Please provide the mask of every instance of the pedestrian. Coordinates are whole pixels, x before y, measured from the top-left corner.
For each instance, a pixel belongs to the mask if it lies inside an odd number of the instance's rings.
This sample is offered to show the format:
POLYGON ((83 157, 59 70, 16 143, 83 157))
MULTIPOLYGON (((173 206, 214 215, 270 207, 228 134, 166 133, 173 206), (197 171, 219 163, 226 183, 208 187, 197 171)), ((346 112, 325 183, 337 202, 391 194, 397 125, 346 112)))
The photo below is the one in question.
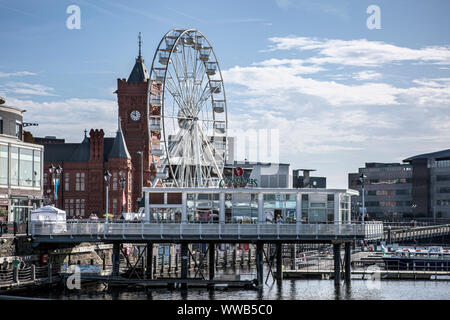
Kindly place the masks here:
POLYGON ((8 270, 9 263, 8 262, 6 258, 5 258, 2 264, 3 268, 3 270, 6 270, 4 271, 8 270))

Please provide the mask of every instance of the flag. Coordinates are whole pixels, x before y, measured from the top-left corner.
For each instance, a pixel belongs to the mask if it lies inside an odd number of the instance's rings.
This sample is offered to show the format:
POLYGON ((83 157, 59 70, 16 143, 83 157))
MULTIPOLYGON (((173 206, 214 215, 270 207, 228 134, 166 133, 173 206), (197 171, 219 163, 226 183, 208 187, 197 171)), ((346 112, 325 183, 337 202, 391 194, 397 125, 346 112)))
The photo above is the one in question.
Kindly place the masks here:
POLYGON ((55 201, 57 200, 58 190, 57 192, 59 181, 58 177, 56 180, 55 178, 55 197, 54 195, 55 201))
POLYGON ((126 204, 126 203, 125 188, 124 190, 123 188, 123 197, 122 206, 125 206, 126 204))
POLYGON ((387 248, 383 245, 381 245, 381 247, 383 255, 384 255, 388 252, 387 248))

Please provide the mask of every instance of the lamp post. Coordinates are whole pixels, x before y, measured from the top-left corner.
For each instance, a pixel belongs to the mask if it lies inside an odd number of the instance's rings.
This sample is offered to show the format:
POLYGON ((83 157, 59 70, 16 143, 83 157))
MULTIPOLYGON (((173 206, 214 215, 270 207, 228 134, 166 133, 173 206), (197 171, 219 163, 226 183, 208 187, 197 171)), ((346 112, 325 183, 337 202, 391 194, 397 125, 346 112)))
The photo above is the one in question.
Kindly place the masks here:
POLYGON ((137 154, 140 155, 141 174, 140 179, 141 177, 141 184, 140 182, 141 190, 141 199, 142 201, 143 193, 143 153, 142 151, 138 151, 137 154))
POLYGON ((125 188, 125 184, 126 180, 123 173, 121 173, 119 180, 122 190, 122 209, 121 211, 123 216, 124 208, 124 202, 125 188))
POLYGON ((364 224, 365 208, 365 188, 364 190, 365 184, 365 179, 368 177, 362 173, 361 172, 359 179, 362 185, 362 224, 364 224))
POLYGON ((104 179, 106 183, 106 219, 106 223, 108 223, 108 218, 109 200, 109 186, 110 180, 112 175, 110 174, 108 170, 106 170, 104 174, 104 179))

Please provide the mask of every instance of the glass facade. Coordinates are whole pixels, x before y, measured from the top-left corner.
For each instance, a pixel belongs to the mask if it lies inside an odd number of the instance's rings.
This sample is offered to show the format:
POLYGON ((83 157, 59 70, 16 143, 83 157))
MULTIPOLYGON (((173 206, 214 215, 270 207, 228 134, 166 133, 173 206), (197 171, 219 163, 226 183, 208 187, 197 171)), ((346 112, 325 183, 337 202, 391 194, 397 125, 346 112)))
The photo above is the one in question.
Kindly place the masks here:
POLYGON ((0 145, 0 185, 8 185, 8 179, 9 177, 11 186, 30 187, 40 188, 41 184, 41 163, 42 153, 40 150, 36 150, 10 145, 0 145), (8 157, 10 157, 10 165, 8 162, 8 157))
POLYGON ((181 201, 183 189, 176 189, 180 192, 168 192, 162 188, 154 191, 145 191, 146 196, 150 198, 147 211, 152 221, 157 222, 172 222, 185 220, 190 223, 213 223, 217 222, 230 223, 297 223, 297 218, 302 217, 300 223, 350 223, 351 191, 340 191, 335 193, 313 192, 306 194, 298 191, 273 193, 252 189, 248 189, 241 192, 224 190, 213 192, 195 192, 185 191, 185 202, 181 201), (171 202, 169 198, 180 197, 180 202, 171 202), (186 212, 184 218, 181 217, 182 212, 186 212), (301 207, 301 213, 297 212, 301 207), (301 203, 297 202, 297 198, 301 203))

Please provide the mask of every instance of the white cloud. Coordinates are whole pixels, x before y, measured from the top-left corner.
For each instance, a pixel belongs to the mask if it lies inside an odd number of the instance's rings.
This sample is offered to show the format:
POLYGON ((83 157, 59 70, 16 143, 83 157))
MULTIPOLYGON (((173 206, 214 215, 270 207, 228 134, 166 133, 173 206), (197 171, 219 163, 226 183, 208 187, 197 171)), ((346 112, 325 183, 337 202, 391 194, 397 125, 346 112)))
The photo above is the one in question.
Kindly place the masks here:
POLYGON ((376 80, 382 78, 382 74, 380 73, 368 70, 364 71, 361 71, 353 74, 353 78, 360 81, 371 80, 376 80))
POLYGON ((268 96, 298 93, 316 97, 322 99, 327 103, 334 106, 351 105, 389 105, 398 104, 397 96, 403 90, 384 83, 366 83, 359 85, 347 85, 332 81, 322 81, 298 75, 297 69, 284 66, 252 67, 242 67, 236 66, 223 72, 223 76, 226 83, 232 83, 241 85, 247 87, 249 95, 256 96, 268 96))
POLYGON ((417 61, 426 63, 445 64, 450 64, 450 48, 447 46, 430 46, 418 49, 407 48, 394 45, 379 41, 370 41, 366 39, 349 40, 331 39, 324 39, 304 37, 273 37, 268 40, 274 43, 265 51, 285 50, 314 51, 318 54, 306 61, 319 65, 326 64, 337 64, 349 66, 355 66, 376 67, 382 64, 405 61, 417 61))
POLYGON ((53 135, 71 142, 80 142, 84 134, 84 129, 90 130, 92 128, 105 130, 105 136, 114 136, 117 129, 117 102, 113 100, 91 99, 85 99, 73 98, 60 101, 44 102, 38 102, 31 100, 25 100, 9 97, 7 100, 9 104, 26 110, 23 121, 40 123, 38 127, 30 127, 29 130, 36 136, 40 136, 53 135))
POLYGON ((32 84, 21 82, 7 82, 4 86, 0 86, 0 89, 8 93, 19 94, 24 95, 28 95, 51 96, 55 96, 55 94, 51 92, 55 90, 53 88, 38 84, 32 84))
POLYGON ((18 71, 20 72, 16 72, 8 73, 0 72, 0 77, 4 77, 19 76, 23 76, 36 75, 36 73, 25 71, 18 71))

